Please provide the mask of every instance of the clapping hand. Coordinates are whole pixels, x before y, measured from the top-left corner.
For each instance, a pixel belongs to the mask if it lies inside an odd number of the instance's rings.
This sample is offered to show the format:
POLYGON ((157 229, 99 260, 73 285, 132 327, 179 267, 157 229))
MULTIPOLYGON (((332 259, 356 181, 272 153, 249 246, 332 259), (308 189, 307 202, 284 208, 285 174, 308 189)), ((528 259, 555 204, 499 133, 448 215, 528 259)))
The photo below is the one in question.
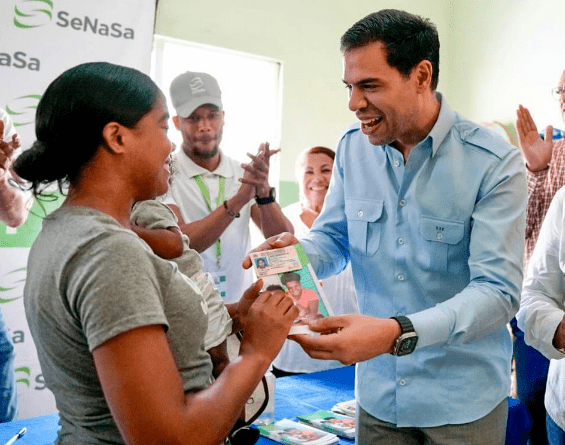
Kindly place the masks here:
POLYGON ((245 171, 243 178, 240 178, 240 182, 251 185, 255 188, 257 197, 268 197, 270 193, 270 187, 268 181, 270 162, 270 157, 276 153, 280 152, 280 148, 275 150, 270 150, 268 141, 260 144, 260 145, 257 155, 247 154, 251 159, 250 163, 241 165, 245 171))

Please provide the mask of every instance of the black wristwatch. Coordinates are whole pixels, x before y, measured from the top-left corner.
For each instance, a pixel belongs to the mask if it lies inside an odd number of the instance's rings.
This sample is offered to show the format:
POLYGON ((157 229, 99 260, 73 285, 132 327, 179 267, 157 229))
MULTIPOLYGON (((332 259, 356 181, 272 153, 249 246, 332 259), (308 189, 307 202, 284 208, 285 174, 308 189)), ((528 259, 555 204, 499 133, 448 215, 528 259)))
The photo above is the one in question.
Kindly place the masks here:
POLYGON ((256 195, 255 200, 258 205, 264 205, 269 204, 273 202, 275 202, 276 194, 276 189, 273 187, 271 187, 269 196, 267 197, 262 198, 256 195))
POLYGON ((390 318, 397 321, 401 328, 401 334, 398 338, 395 343, 394 348, 391 354, 397 356, 401 356, 409 354, 413 352, 417 344, 418 340, 418 336, 409 318, 401 315, 390 318))

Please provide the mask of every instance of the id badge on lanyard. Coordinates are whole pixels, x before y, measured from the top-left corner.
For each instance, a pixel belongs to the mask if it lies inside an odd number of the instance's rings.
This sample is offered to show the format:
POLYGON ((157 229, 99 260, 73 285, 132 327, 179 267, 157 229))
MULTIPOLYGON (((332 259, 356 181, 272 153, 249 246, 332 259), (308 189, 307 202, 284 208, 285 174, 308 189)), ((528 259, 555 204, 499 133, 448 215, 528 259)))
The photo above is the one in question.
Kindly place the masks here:
MULTIPOLYGON (((221 243, 219 237, 215 242, 216 264, 216 271, 209 271, 214 279, 214 283, 220 292, 221 298, 225 298, 227 294, 227 276, 225 270, 222 269, 221 254, 221 243)), ((207 187, 200 175, 195 175, 194 179, 204 198, 211 212, 214 210, 211 200, 208 188, 207 187)), ((218 196, 216 202, 216 208, 223 204, 225 193, 225 178, 221 176, 219 178, 219 187, 218 196)))

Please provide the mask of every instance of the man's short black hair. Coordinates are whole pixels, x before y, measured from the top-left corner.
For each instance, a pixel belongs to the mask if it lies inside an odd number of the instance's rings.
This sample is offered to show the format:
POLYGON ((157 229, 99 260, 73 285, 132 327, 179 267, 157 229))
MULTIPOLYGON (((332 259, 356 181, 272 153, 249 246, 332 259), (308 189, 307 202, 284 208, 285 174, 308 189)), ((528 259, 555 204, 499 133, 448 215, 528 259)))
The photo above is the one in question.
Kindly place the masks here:
POLYGON ((433 69, 431 86, 434 91, 437 87, 439 72, 439 52, 440 44, 436 27, 430 20, 404 11, 393 9, 384 9, 377 12, 370 14, 357 22, 341 36, 340 48, 343 53, 362 46, 379 41, 385 45, 387 53, 387 63, 405 76, 409 76, 416 65, 423 60, 429 60, 433 69))

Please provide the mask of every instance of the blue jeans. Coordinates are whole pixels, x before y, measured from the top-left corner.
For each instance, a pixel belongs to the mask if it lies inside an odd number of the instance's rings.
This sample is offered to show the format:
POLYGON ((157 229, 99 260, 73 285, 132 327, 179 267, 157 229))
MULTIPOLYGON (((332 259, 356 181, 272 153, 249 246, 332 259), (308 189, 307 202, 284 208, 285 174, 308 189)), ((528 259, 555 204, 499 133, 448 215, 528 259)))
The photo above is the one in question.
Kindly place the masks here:
POLYGON ((565 431, 558 426, 552 419, 549 415, 546 415, 546 420, 547 436, 549 445, 565 445, 565 431))
POLYGON ((547 445, 546 424, 545 426, 546 414, 544 404, 544 400, 545 390, 549 365, 549 360, 534 348, 526 344, 524 340, 524 334, 517 326, 516 320, 514 318, 510 323, 515 336, 514 349, 514 356, 516 363, 516 368, 517 390, 519 400, 526 405, 530 413, 533 423, 530 439, 531 445, 547 445))
POLYGON ((0 423, 14 420, 18 415, 17 393, 14 364, 15 354, 10 332, 9 332, 4 314, 0 310, 0 423))

